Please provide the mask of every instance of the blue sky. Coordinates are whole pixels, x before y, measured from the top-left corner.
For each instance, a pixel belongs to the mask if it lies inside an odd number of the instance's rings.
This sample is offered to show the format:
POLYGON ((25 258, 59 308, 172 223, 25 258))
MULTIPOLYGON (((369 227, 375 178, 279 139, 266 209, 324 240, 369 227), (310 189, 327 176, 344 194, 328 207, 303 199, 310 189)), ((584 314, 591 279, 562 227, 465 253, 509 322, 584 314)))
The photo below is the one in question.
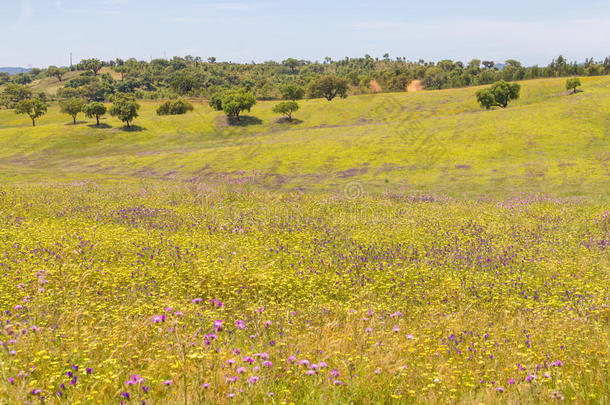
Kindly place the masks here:
POLYGON ((391 57, 403 56, 410 60, 437 60, 447 58, 466 61, 475 58, 503 61, 513 57, 527 64, 545 64, 561 53, 570 60, 601 59, 610 55, 610 1, 592 0, 516 0, 503 2, 488 0, 351 1, 333 0, 286 1, 266 0, 240 1, 152 0, 4 0, 0 13, 0 66, 32 66, 65 65, 69 63, 69 52, 73 52, 75 61, 91 57, 105 59, 136 57, 140 59, 192 55, 239 62, 274 60, 280 61, 288 57, 322 61, 327 55, 335 59, 368 55, 381 57, 387 51, 391 57))

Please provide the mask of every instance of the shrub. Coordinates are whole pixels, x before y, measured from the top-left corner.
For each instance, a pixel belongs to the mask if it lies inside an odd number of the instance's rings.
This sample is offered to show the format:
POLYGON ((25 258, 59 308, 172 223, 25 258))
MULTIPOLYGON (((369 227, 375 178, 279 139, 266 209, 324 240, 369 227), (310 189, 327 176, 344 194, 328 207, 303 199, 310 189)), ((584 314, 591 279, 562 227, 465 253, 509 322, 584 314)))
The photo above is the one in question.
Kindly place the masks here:
POLYGON ((192 104, 184 100, 179 99, 172 101, 170 100, 165 102, 158 107, 157 112, 158 115, 178 115, 185 114, 190 111, 193 111, 194 108, 192 104))

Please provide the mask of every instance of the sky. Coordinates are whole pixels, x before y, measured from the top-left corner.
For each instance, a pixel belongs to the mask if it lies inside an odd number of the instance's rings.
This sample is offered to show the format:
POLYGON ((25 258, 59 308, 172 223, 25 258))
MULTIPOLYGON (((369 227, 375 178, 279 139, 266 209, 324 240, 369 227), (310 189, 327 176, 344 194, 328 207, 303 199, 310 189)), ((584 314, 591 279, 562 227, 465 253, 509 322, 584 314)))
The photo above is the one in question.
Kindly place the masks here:
POLYGON ((94 57, 105 60, 134 57, 140 60, 189 55, 215 58, 220 61, 247 62, 280 61, 290 57, 315 61, 330 57, 335 60, 366 55, 380 57, 387 52, 391 58, 405 57, 409 60, 435 61, 445 59, 468 61, 474 58, 499 62, 513 58, 527 65, 545 65, 562 53, 568 60, 584 61, 588 56, 600 60, 610 55, 610 0, 511 0, 502 2, 490 0, 375 0, 310 0, 298 1, 254 0, 250 1, 166 0, 2 0, 0 11, 0 66, 45 67, 49 65, 68 66, 71 51, 75 63, 82 59, 94 57))

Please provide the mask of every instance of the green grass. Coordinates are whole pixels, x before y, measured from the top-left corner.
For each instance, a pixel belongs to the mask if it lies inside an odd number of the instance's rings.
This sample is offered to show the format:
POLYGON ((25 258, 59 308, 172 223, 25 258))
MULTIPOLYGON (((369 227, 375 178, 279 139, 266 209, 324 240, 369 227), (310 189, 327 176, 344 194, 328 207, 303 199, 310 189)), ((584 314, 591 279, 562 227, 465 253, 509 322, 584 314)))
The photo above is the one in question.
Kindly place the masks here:
POLYGON ((0 167, 3 181, 45 178, 49 172, 57 179, 98 179, 110 177, 126 181, 148 175, 159 179, 171 174, 179 178, 217 175, 255 169, 260 172, 255 181, 263 186, 290 189, 332 190, 354 180, 361 182, 367 191, 373 193, 387 188, 406 187, 414 190, 445 193, 456 196, 501 195, 516 191, 545 192, 560 196, 586 196, 608 199, 610 143, 607 133, 610 127, 610 77, 583 78, 583 93, 564 95, 564 78, 523 81, 521 98, 504 110, 483 111, 476 103, 473 88, 406 93, 352 96, 342 100, 304 100, 297 115, 298 124, 279 124, 271 110, 275 102, 259 102, 248 115, 263 122, 231 128, 223 124, 223 114, 211 110, 205 103, 195 102, 195 112, 183 116, 159 117, 155 114, 156 103, 144 101, 136 124, 141 131, 123 131, 120 121, 107 117, 103 121, 105 128, 95 128, 81 115, 77 126, 70 125, 70 118, 53 106, 33 129, 27 117, 0 110, 0 167))

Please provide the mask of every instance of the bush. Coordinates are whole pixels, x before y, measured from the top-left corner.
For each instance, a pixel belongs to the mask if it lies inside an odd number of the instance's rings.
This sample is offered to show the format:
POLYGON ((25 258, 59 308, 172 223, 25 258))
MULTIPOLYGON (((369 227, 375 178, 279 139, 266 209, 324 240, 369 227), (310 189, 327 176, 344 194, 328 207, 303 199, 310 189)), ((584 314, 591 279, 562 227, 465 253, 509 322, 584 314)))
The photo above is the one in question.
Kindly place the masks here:
POLYGON ((193 111, 194 108, 192 104, 186 101, 179 99, 174 101, 167 101, 160 105, 157 110, 157 115, 176 115, 185 114, 190 111, 193 111))

